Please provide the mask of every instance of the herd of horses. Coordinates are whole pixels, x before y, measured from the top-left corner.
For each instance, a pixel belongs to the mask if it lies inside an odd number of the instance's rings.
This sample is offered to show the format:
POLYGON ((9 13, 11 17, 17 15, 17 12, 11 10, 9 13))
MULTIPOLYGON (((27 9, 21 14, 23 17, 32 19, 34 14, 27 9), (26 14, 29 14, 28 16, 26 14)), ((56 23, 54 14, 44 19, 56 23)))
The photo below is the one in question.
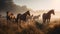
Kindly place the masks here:
POLYGON ((20 20, 25 21, 26 21, 27 18, 26 18, 28 14, 30 17, 30 12, 28 11, 23 14, 19 14, 21 13, 17 14, 17 17, 15 17, 13 13, 9 12, 5 13, 7 14, 6 18, 7 16, 7 21, 9 20, 12 21, 10 20, 15 20, 15 22, 18 22, 18 20, 22 21, 20 20))
MULTIPOLYGON (((14 14, 8 11, 7 13, 6 11, 7 16, 6 14, 7 21, 10 20, 14 20, 16 22, 21 21, 19 22, 24 21, 26 22, 27 20, 27 16, 30 17, 33 19, 40 17, 40 15, 36 16, 33 18, 32 18, 33 16, 34 15, 30 15, 30 11, 27 11, 23 14, 19 14, 21 13, 17 14, 17 17, 14 16, 14 14)), ((51 14, 55 15, 53 8, 52 10, 48 11, 47 13, 43 13, 42 18, 43 19, 43 23, 48 22, 50 22, 51 16, 51 14)))

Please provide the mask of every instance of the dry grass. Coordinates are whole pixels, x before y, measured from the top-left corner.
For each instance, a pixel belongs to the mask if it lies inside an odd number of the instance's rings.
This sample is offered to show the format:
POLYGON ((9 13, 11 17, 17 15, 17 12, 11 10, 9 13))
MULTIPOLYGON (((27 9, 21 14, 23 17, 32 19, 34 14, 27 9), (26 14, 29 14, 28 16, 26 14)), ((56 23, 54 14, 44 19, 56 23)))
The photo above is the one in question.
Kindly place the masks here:
POLYGON ((50 23, 48 24, 50 25, 47 25, 41 24, 33 20, 32 20, 25 22, 22 21, 20 25, 20 22, 17 26, 17 23, 14 23, 9 21, 7 26, 7 21, 5 19, 1 19, 0 17, 0 34, 52 34, 52 33, 54 30, 55 29, 59 27, 60 27, 60 22, 59 24, 60 21, 54 21, 50 23))

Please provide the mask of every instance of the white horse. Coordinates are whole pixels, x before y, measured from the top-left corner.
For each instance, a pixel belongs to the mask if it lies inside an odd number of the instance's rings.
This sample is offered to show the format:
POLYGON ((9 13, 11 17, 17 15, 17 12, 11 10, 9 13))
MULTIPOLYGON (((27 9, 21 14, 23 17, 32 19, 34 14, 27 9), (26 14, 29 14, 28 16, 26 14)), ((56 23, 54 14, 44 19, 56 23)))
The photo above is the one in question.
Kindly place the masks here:
POLYGON ((32 20, 33 19, 33 15, 30 16, 28 15, 26 16, 27 20, 32 20))
POLYGON ((39 19, 40 15, 36 15, 38 16, 33 16, 34 21, 35 19, 39 19))

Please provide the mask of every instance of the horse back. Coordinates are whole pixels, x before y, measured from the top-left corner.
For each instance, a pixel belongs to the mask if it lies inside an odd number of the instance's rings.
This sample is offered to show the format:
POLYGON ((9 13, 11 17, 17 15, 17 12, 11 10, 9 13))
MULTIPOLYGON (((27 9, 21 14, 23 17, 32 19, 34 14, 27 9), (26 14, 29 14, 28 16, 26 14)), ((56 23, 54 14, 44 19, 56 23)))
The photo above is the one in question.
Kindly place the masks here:
POLYGON ((44 13, 42 17, 44 18, 42 19, 50 19, 51 15, 50 15, 46 13, 44 13))

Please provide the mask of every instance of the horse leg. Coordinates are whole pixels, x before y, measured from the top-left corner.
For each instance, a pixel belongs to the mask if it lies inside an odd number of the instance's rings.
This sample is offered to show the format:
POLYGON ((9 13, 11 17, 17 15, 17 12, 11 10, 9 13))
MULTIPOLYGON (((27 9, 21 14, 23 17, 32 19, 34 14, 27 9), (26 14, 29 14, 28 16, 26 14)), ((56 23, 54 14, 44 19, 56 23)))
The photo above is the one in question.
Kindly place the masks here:
POLYGON ((47 19, 43 19, 43 23, 45 24, 46 20, 47 19))
POLYGON ((48 24, 50 22, 50 18, 49 20, 48 24))
POLYGON ((47 24, 49 21, 49 19, 47 19, 47 24))
POLYGON ((47 24, 49 24, 50 20, 51 19, 47 19, 47 24))
POLYGON ((18 27, 22 28, 21 25, 21 19, 18 19, 17 23, 18 21, 17 26, 18 24, 17 28, 20 28, 18 27))
POLYGON ((48 25, 50 21, 50 20, 49 18, 48 21, 48 25))
POLYGON ((8 25, 8 21, 9 19, 7 17, 7 27, 8 25))
POLYGON ((7 27, 8 25, 8 19, 7 21, 7 27))
POLYGON ((18 23, 18 19, 15 19, 15 22, 18 23))
POLYGON ((23 20, 19 20, 18 24, 18 28, 21 28, 22 29, 21 25, 21 21, 23 20))

